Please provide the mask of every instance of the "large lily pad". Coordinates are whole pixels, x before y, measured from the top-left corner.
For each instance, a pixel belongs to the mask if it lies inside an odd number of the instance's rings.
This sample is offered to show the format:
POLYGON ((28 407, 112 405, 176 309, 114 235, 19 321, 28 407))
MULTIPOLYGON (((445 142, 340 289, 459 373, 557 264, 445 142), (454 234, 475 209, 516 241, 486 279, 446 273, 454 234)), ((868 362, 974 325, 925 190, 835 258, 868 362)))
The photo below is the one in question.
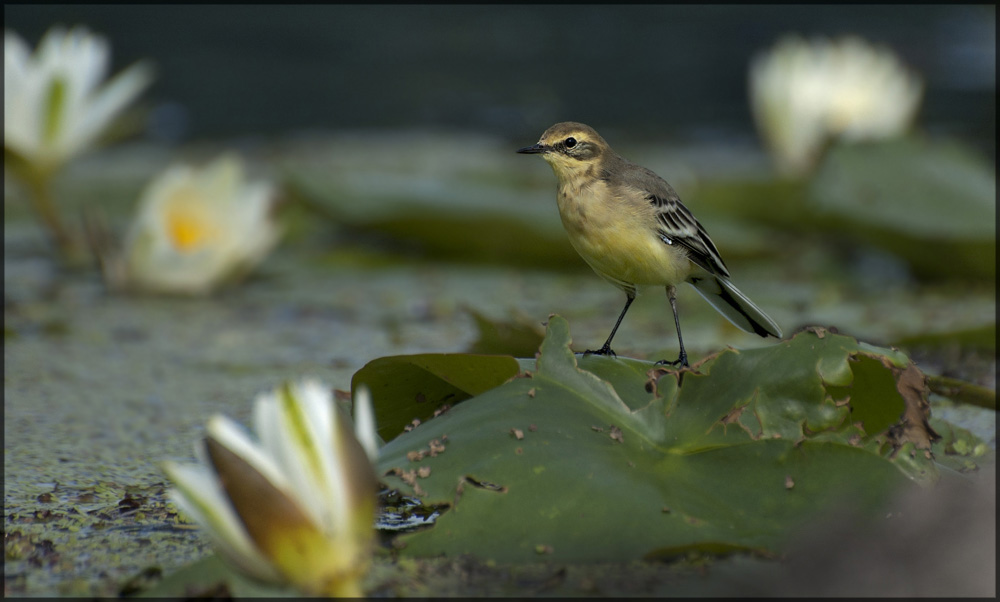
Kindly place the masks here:
POLYGON ((905 138, 870 143, 838 143, 831 146, 812 180, 719 180, 704 182, 695 193, 686 198, 717 240, 726 240, 725 257, 772 253, 787 247, 773 245, 774 238, 746 227, 751 223, 817 239, 835 240, 884 251, 905 261, 915 274, 927 280, 936 279, 995 280, 996 271, 996 171, 984 157, 957 142, 939 142, 916 137, 905 138))
POLYGON ((544 336, 544 331, 538 322, 522 314, 513 315, 510 320, 500 320, 492 319, 472 306, 467 306, 463 309, 472 317, 476 325, 479 335, 467 350, 470 353, 507 354, 517 357, 531 356, 539 347, 544 336))
POLYGON ((957 144, 931 143, 921 139, 907 138, 880 143, 841 145, 832 147, 813 183, 811 194, 819 219, 851 239, 885 249, 906 259, 919 275, 951 278, 958 277, 996 279, 996 191, 995 172, 983 159, 957 144))
POLYGON ((668 557, 695 551, 720 553, 749 549, 765 554, 780 552, 788 535, 826 509, 842 504, 873 510, 897 489, 935 481, 941 473, 927 448, 936 435, 927 424, 922 376, 904 355, 818 329, 804 332, 768 348, 743 351, 728 349, 706 359, 677 386, 677 372, 642 361, 588 356, 578 360, 570 350, 567 322, 553 315, 537 361, 521 360, 526 372, 395 438, 382 449, 379 467, 390 485, 419 496, 427 503, 451 505, 432 528, 399 537, 407 555, 469 554, 501 561, 523 561, 543 557, 572 561, 621 560, 668 557))
POLYGON ((420 354, 414 355, 384 357, 371 361, 352 377, 352 390, 363 384, 369 387, 374 404, 379 436, 386 441, 404 432, 405 428, 429 419, 446 408, 496 387, 515 375, 519 369, 518 361, 508 356, 461 354, 420 354))
POLYGON ((560 269, 582 269, 586 266, 569 244, 559 222, 551 193, 546 194, 547 203, 524 201, 524 191, 498 187, 495 182, 446 181, 430 176, 416 174, 392 178, 381 172, 367 174, 337 173, 336 178, 297 170, 289 175, 285 185, 291 197, 339 226, 350 230, 353 236, 364 235, 382 239, 390 246, 405 249, 409 255, 465 262, 506 263, 560 269))

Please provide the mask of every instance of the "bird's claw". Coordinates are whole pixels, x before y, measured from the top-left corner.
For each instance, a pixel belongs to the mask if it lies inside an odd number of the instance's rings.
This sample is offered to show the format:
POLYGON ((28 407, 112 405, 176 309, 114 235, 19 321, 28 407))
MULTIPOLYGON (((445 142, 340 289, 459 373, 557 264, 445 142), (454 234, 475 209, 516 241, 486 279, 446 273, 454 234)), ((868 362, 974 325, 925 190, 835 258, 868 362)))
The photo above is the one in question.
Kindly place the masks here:
POLYGON ((663 360, 656 361, 654 365, 669 365, 675 367, 679 366, 684 367, 689 367, 688 359, 686 353, 682 353, 678 359, 673 361, 663 360))
POLYGON ((663 360, 656 361, 654 365, 659 366, 665 366, 680 367, 676 373, 677 377, 678 388, 682 385, 684 373, 690 370, 690 367, 687 360, 686 354, 682 354, 678 359, 673 361, 663 360))

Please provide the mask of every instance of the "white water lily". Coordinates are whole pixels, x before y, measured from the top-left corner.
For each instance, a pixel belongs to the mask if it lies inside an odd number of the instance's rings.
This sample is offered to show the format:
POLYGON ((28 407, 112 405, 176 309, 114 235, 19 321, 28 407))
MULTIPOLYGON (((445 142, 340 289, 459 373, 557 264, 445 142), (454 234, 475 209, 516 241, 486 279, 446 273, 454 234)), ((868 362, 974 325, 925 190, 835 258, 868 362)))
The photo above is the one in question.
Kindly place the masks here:
POLYGON ((825 145, 833 139, 852 141, 883 139, 903 134, 912 123, 922 98, 923 86, 921 79, 905 67, 890 50, 873 46, 855 36, 833 41, 821 39, 808 41, 792 36, 783 39, 771 50, 756 57, 751 64, 749 81, 752 110, 759 132, 775 158, 779 170, 785 174, 802 175, 814 167, 825 145))
POLYGON ((367 415, 367 426, 355 425, 334 405, 330 389, 313 380, 305 380, 257 397, 253 413, 257 440, 231 420, 218 414, 209 420, 205 441, 195 449, 201 465, 165 464, 164 468, 177 487, 169 494, 180 510, 205 529, 223 558, 248 576, 268 583, 291 584, 312 595, 361 596, 360 581, 369 567, 373 549, 377 482, 373 466, 377 452, 369 391, 360 387, 355 396, 355 415, 367 415))
POLYGON ((152 70, 145 64, 135 64, 105 83, 109 68, 110 52, 106 39, 81 26, 67 30, 62 27, 53 27, 41 40, 34 55, 22 38, 12 31, 5 31, 4 44, 5 151, 13 154, 37 172, 48 173, 92 147, 107 127, 152 81, 152 70))
POLYGON ((138 210, 125 241, 123 273, 120 277, 126 286, 150 291, 189 294, 203 294, 246 273, 269 253, 279 238, 278 229, 270 216, 275 191, 269 182, 247 182, 242 162, 233 156, 223 156, 202 169, 180 166, 171 167, 149 184, 141 197, 138 210))

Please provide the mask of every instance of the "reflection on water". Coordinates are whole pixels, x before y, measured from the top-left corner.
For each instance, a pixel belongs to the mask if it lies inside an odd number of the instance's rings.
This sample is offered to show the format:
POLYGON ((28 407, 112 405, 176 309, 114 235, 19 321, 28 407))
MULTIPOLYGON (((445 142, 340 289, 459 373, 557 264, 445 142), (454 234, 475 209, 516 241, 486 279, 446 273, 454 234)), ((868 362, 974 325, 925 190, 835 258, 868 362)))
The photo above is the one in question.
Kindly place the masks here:
POLYGON ((388 536, 415 531, 433 525, 439 515, 448 509, 448 504, 436 505, 424 505, 419 499, 401 494, 398 490, 385 489, 379 492, 379 510, 375 526, 384 536, 388 536))

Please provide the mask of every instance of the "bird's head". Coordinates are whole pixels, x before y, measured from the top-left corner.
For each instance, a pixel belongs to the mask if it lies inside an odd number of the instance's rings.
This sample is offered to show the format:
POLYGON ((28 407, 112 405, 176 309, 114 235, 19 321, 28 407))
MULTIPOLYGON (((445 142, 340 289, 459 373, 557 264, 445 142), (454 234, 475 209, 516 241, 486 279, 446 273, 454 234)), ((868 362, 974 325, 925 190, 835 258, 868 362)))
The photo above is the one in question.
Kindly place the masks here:
POLYGON ((528 154, 540 154, 552 167, 557 177, 561 180, 589 172, 593 173, 593 168, 599 166, 604 155, 611 152, 610 148, 603 138, 592 128, 584 124, 575 122, 563 122, 552 126, 543 133, 537 144, 519 149, 517 153, 528 154))

